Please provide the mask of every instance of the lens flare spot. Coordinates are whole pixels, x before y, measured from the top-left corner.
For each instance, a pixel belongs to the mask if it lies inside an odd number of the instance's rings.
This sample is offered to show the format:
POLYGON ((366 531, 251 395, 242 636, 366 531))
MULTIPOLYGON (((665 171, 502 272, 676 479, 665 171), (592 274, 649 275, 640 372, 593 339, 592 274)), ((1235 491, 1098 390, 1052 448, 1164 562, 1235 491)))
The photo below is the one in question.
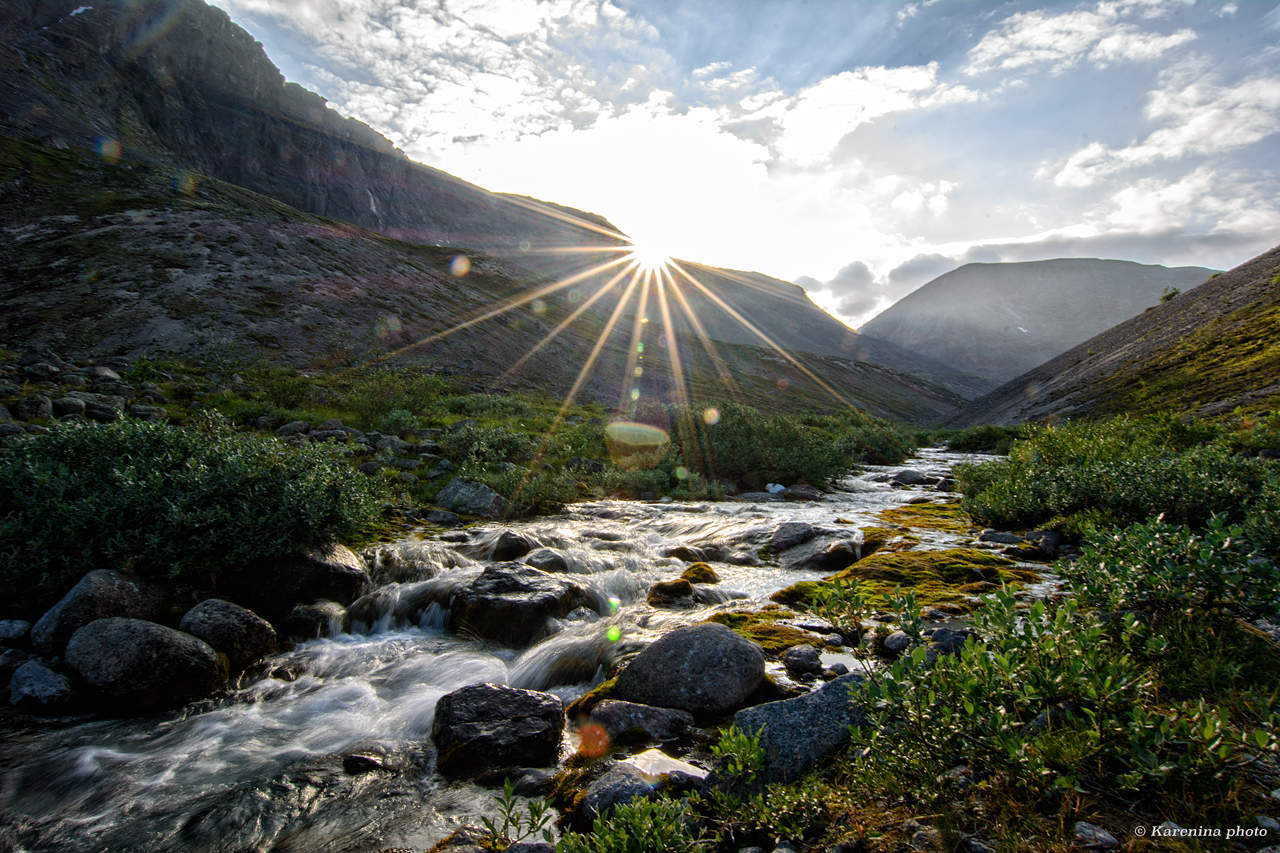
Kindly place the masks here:
POLYGON ((710 426, 718 424, 721 418, 721 415, 718 409, 714 407, 709 407, 703 411, 702 416, 704 423, 710 426))
POLYGON ((637 388, 632 388, 630 392, 630 398, 633 402, 638 400, 640 396, 640 390, 637 388))
POLYGON ((97 151, 100 157, 107 162, 113 164, 117 163, 121 159, 122 153, 122 147, 120 142, 114 138, 106 137, 98 139, 97 146, 97 151))
POLYGON ((643 342, 638 342, 636 345, 636 352, 639 354, 643 354, 644 350, 644 346, 643 342))
POLYGON ((608 606, 611 614, 616 613, 621 605, 621 600, 617 597, 612 596, 608 598, 608 606))
POLYGON ((607 732, 603 727, 595 723, 586 723, 579 729, 580 745, 579 752, 588 758, 595 758, 604 755, 611 747, 611 741, 607 732))
POLYGON ((534 299, 530 306, 531 311, 536 315, 541 316, 546 313, 547 307, 546 302, 541 299, 534 299))
POLYGON ((678 480, 685 480, 688 476, 688 469, 683 466, 677 466, 674 471, 674 474, 678 480))
POLYGON ((582 297, 581 292, 578 288, 574 288, 569 291, 567 298, 571 304, 575 304, 580 301, 582 297))
POLYGON ((643 272, 655 272, 665 269, 670 261, 670 254, 658 244, 649 240, 634 240, 631 246, 629 258, 632 263, 643 272))
POLYGON ((788 388, 790 383, 789 380, 784 377, 777 380, 776 385, 779 391, 784 391, 788 388))
POLYGON ((531 243, 528 241, 521 241, 519 244, 519 250, 522 252, 529 252, 531 249, 531 243))
POLYGON ((643 373, 643 367, 638 365, 633 369, 633 375, 636 379, 642 377, 643 373))
POLYGON ((617 626, 611 626, 606 633, 606 637, 609 642, 617 643, 621 637, 621 629, 617 626))
POLYGON ((450 271, 456 277, 464 277, 471 271, 471 262, 466 256, 460 255, 453 258, 450 263, 450 271))
POLYGON ((192 171, 182 170, 175 176, 174 183, 175 190, 181 194, 190 196, 194 193, 197 183, 197 176, 192 171))
MULTIPOLYGON (((651 469, 661 463, 670 446, 670 437, 666 431, 650 425, 626 421, 616 421, 608 425, 605 430, 606 445, 612 461, 621 469, 631 471, 651 469)), ((638 399, 638 389, 632 389, 633 399, 638 399)))

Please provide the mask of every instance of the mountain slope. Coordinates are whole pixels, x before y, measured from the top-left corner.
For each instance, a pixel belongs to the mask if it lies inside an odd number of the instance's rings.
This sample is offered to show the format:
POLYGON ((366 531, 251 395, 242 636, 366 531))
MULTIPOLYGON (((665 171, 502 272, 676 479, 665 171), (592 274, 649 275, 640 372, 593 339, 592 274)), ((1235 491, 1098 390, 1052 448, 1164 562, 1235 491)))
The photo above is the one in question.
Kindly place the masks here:
POLYGON ((968 405, 954 421, 958 424, 998 423, 1009 424, 1060 416, 1099 416, 1127 412, 1174 411, 1200 416, 1222 415, 1238 408, 1253 413, 1280 409, 1280 251, 1279 246, 1085 342, 968 405))
POLYGON ((862 331, 996 383, 1003 382, 1050 359, 1082 341, 1157 303, 1166 287, 1183 290, 1202 283, 1213 271, 1198 267, 1169 268, 1123 261, 1088 259, 1061 259, 1022 263, 968 264, 930 281, 864 325, 862 331))

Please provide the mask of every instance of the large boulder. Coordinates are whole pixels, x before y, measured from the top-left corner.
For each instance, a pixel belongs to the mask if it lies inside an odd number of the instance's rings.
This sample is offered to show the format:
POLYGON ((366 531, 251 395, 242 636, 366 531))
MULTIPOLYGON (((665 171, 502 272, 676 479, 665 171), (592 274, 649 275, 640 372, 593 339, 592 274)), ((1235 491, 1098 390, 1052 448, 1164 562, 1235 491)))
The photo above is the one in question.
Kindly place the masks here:
POLYGON ((538 548, 540 544, 530 536, 510 530, 501 532, 492 545, 492 549, 488 558, 495 561, 505 561, 518 559, 538 548))
POLYGON ((41 713, 55 713, 69 708, 74 702, 75 696, 73 687, 66 677, 33 660, 29 660, 17 668, 11 676, 8 689, 11 704, 23 710, 41 713))
POLYGON ((819 528, 803 522, 785 522, 777 527, 772 533, 768 542, 768 546, 771 553, 777 554, 811 540, 821 532, 819 528))
POLYGON ((630 741, 666 741, 682 737, 695 722, 691 714, 680 710, 658 707, 611 699, 606 699, 597 703, 590 712, 590 721, 603 729, 612 743, 624 743, 630 741))
POLYGON ((684 710, 698 717, 715 717, 741 707, 764 681, 764 656, 760 647, 719 623, 703 623, 672 631, 645 649, 621 672, 615 685, 614 696, 621 700, 684 710))
POLYGON ((60 657, 72 635, 79 629, 93 621, 108 617, 123 617, 152 620, 161 618, 165 610, 165 596, 157 586, 142 579, 112 570, 95 570, 87 574, 35 623, 31 631, 31 642, 34 649, 44 657, 60 657))
POLYGON ((193 607, 183 616, 179 626, 181 630, 205 642, 217 651, 226 655, 233 671, 238 671, 276 650, 277 635, 270 623, 248 610, 233 603, 218 599, 206 599, 193 607))
POLYGON ((555 549, 543 547, 526 554, 522 559, 524 563, 545 572, 557 573, 568 572, 570 567, 567 559, 563 553, 555 549))
POLYGON ((815 539, 789 550, 781 559, 782 567, 791 570, 837 572, 850 566, 859 560, 861 547, 856 540, 850 539, 833 542, 815 539))
POLYGON ((94 621, 75 632, 67 646, 65 656, 66 665, 96 694, 113 706, 126 710, 142 711, 178 707, 190 701, 208 696, 224 682, 227 674, 225 665, 209 645, 191 635, 144 620, 112 617, 94 621))
POLYGON ((852 725, 861 725, 865 718, 862 707, 852 703, 851 692, 863 679, 859 674, 847 674, 827 683, 820 689, 796 698, 762 704, 739 711, 734 717, 734 726, 745 734, 759 737, 764 754, 764 763, 761 774, 764 782, 785 782, 796 778, 823 758, 848 742, 852 725))
POLYGON ((650 799, 657 795, 653 786, 648 783, 639 769, 631 764, 616 763, 587 786, 582 802, 580 818, 588 823, 599 817, 606 817, 616 808, 639 799, 650 799))
POLYGON ((473 778, 504 768, 550 766, 557 761, 564 724, 563 707, 559 698, 551 694, 493 684, 468 685, 444 696, 437 702, 432 728, 432 737, 438 751, 437 770, 447 776, 473 778))
POLYGON ((578 607, 592 605, 592 599, 583 588, 569 581, 518 562, 503 562, 488 566, 478 578, 455 594, 450 604, 449 628, 456 633, 465 633, 515 646, 527 645, 545 630, 548 618, 561 618, 578 607))
POLYGON ((296 604, 306 604, 324 600, 347 604, 359 597, 371 584, 363 560, 347 547, 337 543, 316 548, 308 552, 257 565, 242 567, 225 574, 225 597, 249 608, 275 624, 281 624, 296 604))
POLYGON ((508 501, 488 486, 478 482, 455 477, 436 495, 436 504, 458 513, 480 516, 487 518, 498 518, 505 514, 508 501))

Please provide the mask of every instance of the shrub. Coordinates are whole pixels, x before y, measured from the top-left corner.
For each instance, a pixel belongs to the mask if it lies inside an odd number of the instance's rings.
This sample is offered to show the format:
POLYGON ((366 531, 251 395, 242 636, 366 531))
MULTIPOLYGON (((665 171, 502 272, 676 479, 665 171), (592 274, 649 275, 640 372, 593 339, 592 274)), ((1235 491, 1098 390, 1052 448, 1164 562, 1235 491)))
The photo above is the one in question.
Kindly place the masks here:
POLYGON ((948 437, 945 441, 946 449, 957 452, 1008 454, 1015 439, 1022 435, 1022 428, 985 425, 965 429, 948 437))
POLYGON ((404 409, 393 409, 384 416, 377 424, 377 429, 385 433, 396 435, 409 434, 421 429, 421 424, 412 413, 404 409))
POLYGON ((19 614, 33 614, 51 603, 86 572, 96 568, 124 568, 141 574, 173 576, 199 582, 224 569, 279 557, 353 533, 372 522, 381 511, 377 485, 315 446, 292 447, 276 440, 235 433, 220 419, 210 418, 198 430, 127 420, 112 424, 60 425, 47 435, 22 437, 8 444, 0 463, 0 479, 7 485, 0 497, 0 577, 11 592, 9 606, 19 614))
POLYGON ((561 839, 559 849, 566 853, 687 853, 696 849, 695 840, 686 823, 685 803, 668 799, 657 799, 652 801, 640 800, 617 807, 609 816, 597 818, 588 833, 566 833, 561 839))

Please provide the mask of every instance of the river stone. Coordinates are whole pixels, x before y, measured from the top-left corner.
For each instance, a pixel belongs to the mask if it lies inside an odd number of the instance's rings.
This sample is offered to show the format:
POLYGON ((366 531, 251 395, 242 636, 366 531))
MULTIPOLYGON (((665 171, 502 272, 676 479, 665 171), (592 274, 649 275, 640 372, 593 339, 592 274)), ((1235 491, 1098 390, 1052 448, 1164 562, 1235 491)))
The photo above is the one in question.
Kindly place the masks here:
POLYGON ((422 516, 422 520, 427 523, 445 527, 454 527, 461 524, 461 518, 455 513, 447 510, 433 509, 428 511, 422 516))
POLYGON ((312 549, 308 552, 242 567, 224 574, 226 597, 248 608, 274 623, 283 622, 295 604, 305 604, 322 600, 349 603, 363 593, 370 584, 363 560, 347 547, 337 543, 312 549))
POLYGON ((478 684, 464 687, 443 696, 437 703, 432 728, 432 738, 438 751, 437 768, 445 776, 474 778, 499 769, 515 767, 542 767, 554 764, 557 760, 564 723, 563 708, 559 698, 551 694, 493 684, 478 684))
POLYGON ((312 604, 300 604, 293 607, 284 621, 284 633, 290 640, 303 641, 324 637, 331 637, 349 630, 350 620, 347 609, 337 602, 327 601, 318 601, 312 604))
POLYGON ((622 700, 688 711, 698 717, 714 717, 741 707, 764 680, 764 656, 761 648, 719 623, 703 623, 671 631, 641 652, 619 675, 614 692, 615 697, 622 700))
POLYGON ((491 518, 501 517, 507 509, 507 501, 495 491, 482 483, 455 477, 436 495, 436 503, 445 508, 459 513, 491 518))
POLYGON ((638 799, 649 799, 655 796, 654 788, 647 782, 639 769, 632 765, 624 763, 616 763, 588 785, 582 800, 580 817, 588 822, 609 815, 616 807, 630 803, 638 799))
POLYGON ((162 617, 165 607, 164 595, 156 586, 142 579, 111 570, 95 570, 87 574, 35 623, 31 631, 32 646, 44 657, 59 657, 71 637, 78 629, 98 619, 114 616, 144 619, 157 619, 162 617))
POLYGON ((291 421, 279 427, 275 430, 275 434, 280 437, 286 437, 300 435, 307 433, 311 426, 305 421, 291 421))
POLYGON ((492 547, 489 559, 496 561, 506 561, 518 559, 538 548, 540 543, 528 536, 514 531, 507 530, 499 534, 492 547))
POLYGON ((776 554, 811 540, 820 532, 819 528, 803 522, 785 522, 777 527, 771 534, 768 544, 769 550, 776 554))
POLYGON ((29 643, 32 627, 31 623, 24 620, 12 619, 0 620, 0 646, 15 647, 25 647, 29 643))
POLYGON ((860 546, 855 540, 850 539, 829 543, 813 540, 796 547, 783 556, 782 567, 791 570, 836 572, 848 567, 858 561, 860 553, 860 546))
POLYGON ((734 717, 734 724, 739 731, 749 735, 759 735, 764 754, 763 781, 771 783, 791 781, 834 751, 849 742, 850 726, 862 724, 865 718, 863 708, 852 703, 850 693, 863 680, 860 674, 848 674, 824 684, 820 689, 796 698, 763 704, 739 711, 734 717))
POLYGON ((997 531, 993 529, 984 529, 978 537, 979 541, 992 543, 1016 545, 1024 542, 1022 537, 1012 533, 997 531))
POLYGON ((591 710, 590 719, 604 729, 612 742, 643 741, 647 740, 664 741, 676 739, 684 735, 694 723, 692 715, 684 711, 610 699, 606 699, 597 703, 591 710))
POLYGON ((822 491, 808 484, 794 484, 786 489, 783 494, 786 499, 798 501, 816 501, 821 500, 823 495, 822 491))
POLYGON ((542 571, 552 573, 560 573, 569 571, 569 564, 567 559, 560 551, 549 548, 539 548, 523 556, 522 562, 542 571))
POLYGON ((239 671, 274 651, 277 644, 276 632, 270 624, 253 612, 233 603, 218 599, 206 599, 193 607, 182 617, 179 626, 181 630, 204 641, 217 651, 226 655, 233 671, 239 671))
POLYGON ((13 673, 9 682, 9 695, 11 704, 25 710, 37 712, 55 712, 65 709, 73 704, 75 696, 72 685, 66 677, 33 660, 29 660, 17 668, 13 673))
POLYGON ((888 482, 893 485, 908 486, 923 485, 932 481, 928 477, 918 470, 912 469, 903 469, 893 472, 889 477, 888 482))
POLYGON ((688 580, 681 578, 672 580, 656 582, 650 587, 647 597, 647 603, 651 606, 663 609, 685 609, 694 606, 694 587, 688 580))
POLYGON ((65 663, 97 694, 112 704, 127 710, 151 710, 177 707, 210 694, 225 681, 227 673, 216 652, 204 642, 188 634, 144 620, 112 617, 94 621, 75 632, 67 646, 65 663))
POLYGON ((560 618, 580 606, 590 606, 591 600, 580 586, 558 577, 518 562, 503 562, 488 566, 479 577, 457 592, 450 603, 449 628, 456 633, 465 633, 515 646, 526 646, 543 631, 549 618, 560 618))
POLYGON ((819 650, 808 644, 800 644, 787 649, 780 655, 780 659, 786 669, 787 673, 794 678, 803 678, 815 676, 821 673, 822 665, 819 650))
POLYGON ((1119 841, 1109 831, 1098 825, 1084 821, 1077 821, 1073 827, 1073 832, 1078 845, 1091 849, 1109 849, 1119 846, 1119 841))
POLYGON ((13 408, 13 412, 20 419, 26 421, 52 418, 53 414, 52 402, 48 396, 40 394, 34 394, 26 397, 18 401, 13 408))

